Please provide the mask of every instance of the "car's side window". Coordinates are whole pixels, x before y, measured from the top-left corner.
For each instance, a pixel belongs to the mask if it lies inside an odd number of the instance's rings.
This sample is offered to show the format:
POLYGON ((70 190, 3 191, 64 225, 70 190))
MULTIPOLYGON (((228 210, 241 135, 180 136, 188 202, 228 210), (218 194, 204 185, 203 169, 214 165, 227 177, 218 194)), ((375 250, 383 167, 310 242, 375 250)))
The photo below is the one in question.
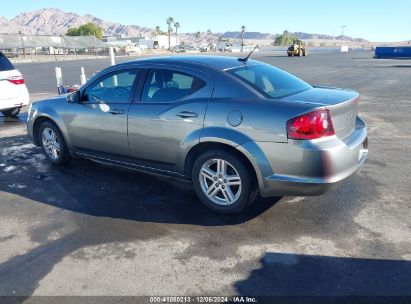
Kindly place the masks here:
POLYGON ((134 83, 138 78, 139 70, 129 70, 127 71, 120 71, 116 73, 104 76, 95 83, 86 89, 83 96, 83 99, 91 103, 128 103, 130 98, 131 91, 134 83))
POLYGON ((174 102, 192 94, 206 85, 204 81, 194 76, 181 72, 163 69, 153 69, 149 71, 143 91, 142 98, 142 102, 174 102))

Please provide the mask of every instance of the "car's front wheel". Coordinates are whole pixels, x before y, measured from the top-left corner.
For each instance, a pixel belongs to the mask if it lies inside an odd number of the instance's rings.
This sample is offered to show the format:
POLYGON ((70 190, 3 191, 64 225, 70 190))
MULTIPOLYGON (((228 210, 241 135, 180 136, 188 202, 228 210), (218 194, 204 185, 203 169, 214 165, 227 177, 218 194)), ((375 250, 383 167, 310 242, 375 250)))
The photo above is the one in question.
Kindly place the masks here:
POLYGON ((214 211, 221 213, 237 213, 241 211, 250 204, 255 197, 255 193, 253 175, 243 161, 239 157, 221 150, 206 151, 198 157, 193 165, 192 177, 194 188, 201 201, 208 207, 214 211))
POLYGON ((16 107, 18 108, 15 108, 9 109, 2 111, 2 114, 6 117, 16 117, 20 112, 20 108, 16 107))
POLYGON ((61 165, 67 163, 71 158, 66 144, 64 138, 59 129, 55 124, 50 121, 44 121, 40 126, 38 130, 38 139, 39 139, 44 152, 49 161, 57 165, 61 165))

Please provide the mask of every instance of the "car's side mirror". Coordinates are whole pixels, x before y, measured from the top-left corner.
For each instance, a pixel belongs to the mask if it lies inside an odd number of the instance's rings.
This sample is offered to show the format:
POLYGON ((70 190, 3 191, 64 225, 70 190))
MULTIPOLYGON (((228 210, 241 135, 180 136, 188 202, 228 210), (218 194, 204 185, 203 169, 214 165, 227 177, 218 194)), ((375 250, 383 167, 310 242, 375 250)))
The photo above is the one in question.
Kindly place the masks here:
POLYGON ((76 91, 68 95, 67 96, 67 101, 70 103, 79 103, 81 100, 81 96, 80 91, 76 91))

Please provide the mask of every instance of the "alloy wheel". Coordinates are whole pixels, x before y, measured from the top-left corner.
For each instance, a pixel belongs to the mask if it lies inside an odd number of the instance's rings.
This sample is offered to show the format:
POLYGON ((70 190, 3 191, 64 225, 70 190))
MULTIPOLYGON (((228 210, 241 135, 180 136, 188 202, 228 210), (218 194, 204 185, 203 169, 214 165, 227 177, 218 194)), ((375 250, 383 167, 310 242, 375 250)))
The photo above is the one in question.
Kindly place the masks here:
POLYGON ((232 164, 225 160, 215 158, 217 159, 211 159, 205 162, 200 169, 199 178, 202 191, 213 203, 226 206, 234 204, 238 199, 240 197, 242 188, 241 185, 241 178, 237 170, 232 164))
POLYGON ((57 160, 60 156, 60 146, 58 138, 55 132, 50 128, 47 127, 43 130, 42 135, 42 143, 45 150, 49 157, 53 160, 57 160))

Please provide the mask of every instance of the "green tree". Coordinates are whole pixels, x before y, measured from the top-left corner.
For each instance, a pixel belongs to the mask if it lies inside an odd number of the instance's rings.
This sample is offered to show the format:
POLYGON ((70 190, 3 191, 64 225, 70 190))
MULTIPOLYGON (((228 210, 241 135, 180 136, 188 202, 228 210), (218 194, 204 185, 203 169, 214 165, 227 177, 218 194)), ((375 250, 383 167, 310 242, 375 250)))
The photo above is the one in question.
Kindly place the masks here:
POLYGON ((151 34, 152 39, 154 40, 158 40, 158 36, 162 34, 162 32, 159 26, 156 26, 154 30, 151 34))
POLYGON ((172 17, 168 17, 170 18, 167 18, 166 22, 168 26, 168 40, 169 48, 167 49, 171 50, 171 34, 173 30, 172 25, 173 27, 174 19, 172 17))
POLYGON ((199 31, 195 34, 195 38, 198 39, 201 37, 201 32, 199 31))
POLYGON ((103 35, 103 31, 102 28, 93 23, 89 22, 89 23, 83 25, 77 28, 72 28, 68 29, 67 34, 69 36, 94 36, 99 39, 101 39, 103 35))
POLYGON ((154 29, 154 34, 155 32, 156 36, 161 35, 167 35, 167 32, 161 30, 159 26, 156 26, 155 31, 154 29))
POLYGON ((279 46, 283 46, 290 45, 292 44, 294 40, 298 39, 294 34, 290 34, 286 29, 283 33, 284 34, 279 35, 275 38, 274 45, 279 46))
POLYGON ((75 27, 73 28, 69 28, 66 34, 68 36, 79 36, 79 29, 75 27))
POLYGON ((207 31, 207 35, 210 35, 208 36, 212 35, 212 33, 211 29, 208 29, 207 31))

